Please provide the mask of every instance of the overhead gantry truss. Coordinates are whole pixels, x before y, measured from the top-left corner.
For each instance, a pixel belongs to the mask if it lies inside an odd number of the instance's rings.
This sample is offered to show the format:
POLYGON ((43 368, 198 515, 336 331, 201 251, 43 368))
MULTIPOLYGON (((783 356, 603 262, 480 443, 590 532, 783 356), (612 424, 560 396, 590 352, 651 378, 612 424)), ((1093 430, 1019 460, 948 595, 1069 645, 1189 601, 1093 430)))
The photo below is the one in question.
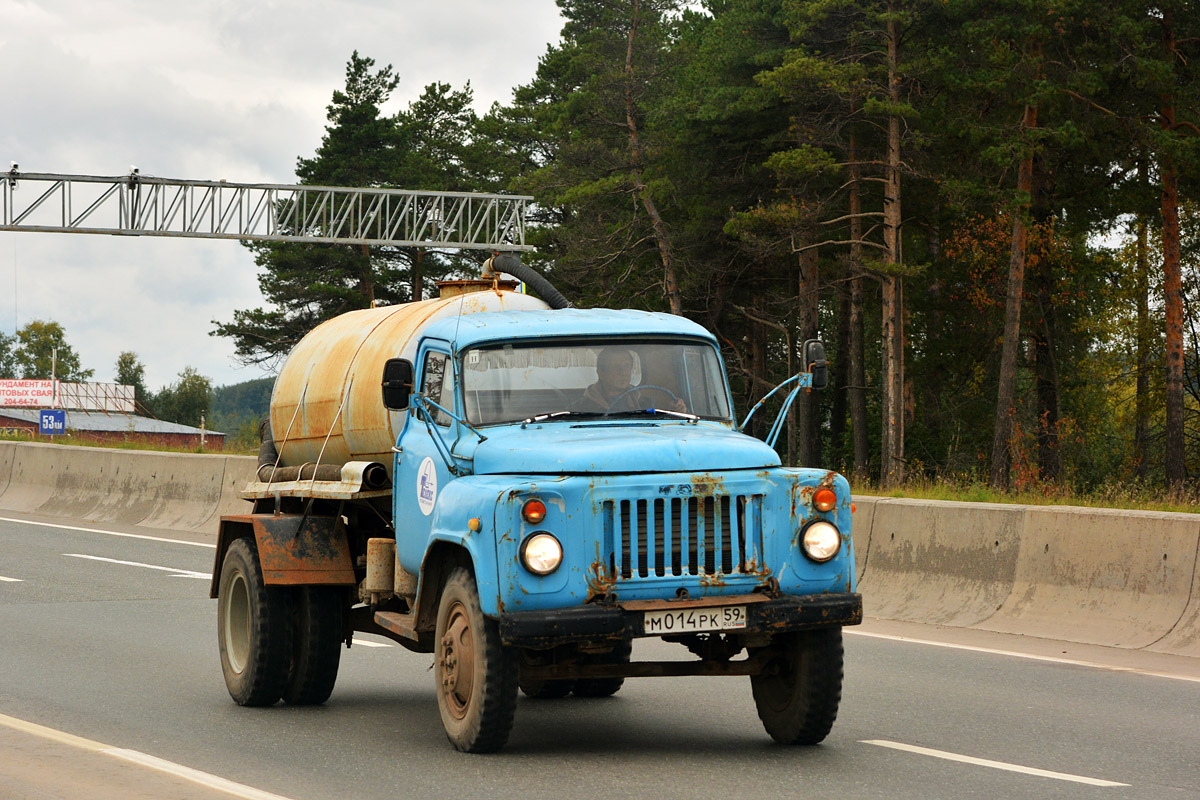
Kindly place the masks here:
POLYGON ((0 230, 325 243, 517 251, 533 250, 525 242, 525 212, 532 197, 478 193, 240 183, 170 179, 140 175, 136 170, 125 176, 110 177, 20 172, 15 168, 0 175, 2 212, 0 230))

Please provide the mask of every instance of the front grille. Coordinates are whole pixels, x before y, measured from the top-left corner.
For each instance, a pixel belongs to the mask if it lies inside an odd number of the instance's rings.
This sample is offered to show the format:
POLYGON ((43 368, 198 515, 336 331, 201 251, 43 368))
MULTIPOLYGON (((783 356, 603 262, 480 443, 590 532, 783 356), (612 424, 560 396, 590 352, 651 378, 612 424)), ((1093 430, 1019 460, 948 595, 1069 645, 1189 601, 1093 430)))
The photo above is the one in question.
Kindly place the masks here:
POLYGON ((760 562, 762 495, 708 495, 685 497, 665 497, 604 500, 602 506, 606 542, 611 542, 610 571, 621 579, 679 576, 727 575, 746 572, 747 562, 760 562))

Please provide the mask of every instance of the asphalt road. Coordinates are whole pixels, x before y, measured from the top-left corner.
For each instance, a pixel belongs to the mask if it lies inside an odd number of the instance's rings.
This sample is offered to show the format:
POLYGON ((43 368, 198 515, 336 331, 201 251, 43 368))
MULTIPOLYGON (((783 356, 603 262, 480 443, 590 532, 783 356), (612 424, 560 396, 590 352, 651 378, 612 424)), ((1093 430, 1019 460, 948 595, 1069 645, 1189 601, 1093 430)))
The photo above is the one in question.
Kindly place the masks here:
MULTIPOLYGON (((520 700, 510 745, 498 756, 456 754, 443 738, 434 697, 430 658, 374 639, 344 651, 339 680, 331 700, 322 707, 247 709, 234 705, 224 688, 216 649, 215 602, 207 597, 213 549, 202 537, 163 531, 164 541, 62 527, 63 522, 0 520, 0 714, 101 742, 295 800, 403 798, 749 797, 894 798, 1200 798, 1200 668, 1193 659, 1155 660, 1121 652, 1109 660, 1118 670, 1078 664, 1077 648, 1039 641, 1040 659, 1001 654, 948 631, 909 626, 904 635, 952 646, 897 640, 883 622, 846 636, 846 676, 840 716, 827 742, 815 748, 782 748, 771 743, 756 717, 747 678, 632 679, 614 699, 520 700)), ((635 646, 634 659, 685 656, 682 648, 647 639, 635 646)), ((63 787, 54 797, 96 797, 63 787)), ((7 748, 11 774, 22 749, 7 748)), ((5 772, 0 762, 0 797, 5 797, 5 772)))

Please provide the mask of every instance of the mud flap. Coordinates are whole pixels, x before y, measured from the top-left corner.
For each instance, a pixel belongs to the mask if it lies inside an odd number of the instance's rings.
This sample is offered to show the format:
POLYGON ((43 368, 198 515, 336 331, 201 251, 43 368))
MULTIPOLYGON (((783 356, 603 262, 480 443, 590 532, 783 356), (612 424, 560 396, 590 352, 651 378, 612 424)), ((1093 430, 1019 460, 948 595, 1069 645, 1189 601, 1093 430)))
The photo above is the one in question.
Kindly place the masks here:
POLYGON ((251 531, 255 537, 265 585, 307 585, 352 586, 357 584, 345 529, 338 518, 329 516, 254 514, 222 517, 212 585, 218 587, 224 552, 233 541, 251 531))

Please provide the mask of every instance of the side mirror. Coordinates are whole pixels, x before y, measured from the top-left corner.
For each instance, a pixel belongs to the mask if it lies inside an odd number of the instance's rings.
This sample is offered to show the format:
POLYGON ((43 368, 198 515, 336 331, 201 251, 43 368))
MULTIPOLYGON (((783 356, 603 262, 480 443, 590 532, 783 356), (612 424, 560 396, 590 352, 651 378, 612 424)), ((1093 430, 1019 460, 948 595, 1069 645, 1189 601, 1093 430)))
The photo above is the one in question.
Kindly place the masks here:
POLYGON ((812 374, 812 389, 822 389, 826 387, 828 382, 827 373, 827 364, 824 346, 820 340, 812 339, 804 342, 802 347, 801 360, 803 370, 812 374))
POLYGON ((402 410, 408 407, 409 396, 413 386, 413 363, 405 359, 394 358, 389 360, 385 363, 382 381, 383 405, 390 410, 402 410))

